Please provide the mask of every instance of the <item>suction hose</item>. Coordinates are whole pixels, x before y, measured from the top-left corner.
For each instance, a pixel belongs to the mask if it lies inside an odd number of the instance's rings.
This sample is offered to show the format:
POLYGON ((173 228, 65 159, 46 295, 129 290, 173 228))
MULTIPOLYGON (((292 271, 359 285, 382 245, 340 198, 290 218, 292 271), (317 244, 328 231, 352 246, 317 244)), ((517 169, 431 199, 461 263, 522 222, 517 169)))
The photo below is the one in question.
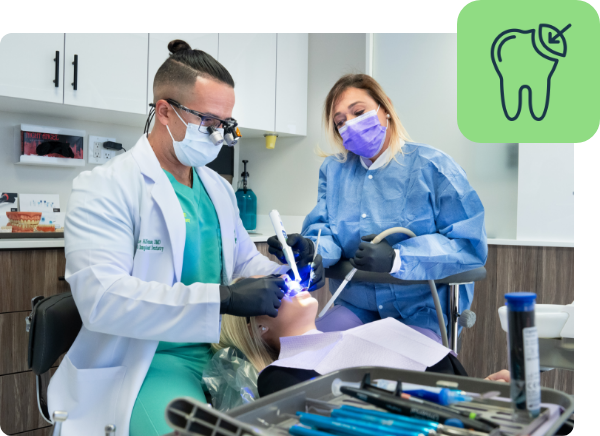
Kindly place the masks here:
MULTIPOLYGON (((442 310, 434 280, 428 280, 429 285, 434 303, 438 321, 443 345, 448 348, 448 339, 442 310)), ((410 230, 402 227, 395 227, 384 231, 375 237, 371 242, 373 244, 377 244, 389 235, 401 233, 406 235, 412 238, 417 236, 410 230)), ((319 316, 323 316, 339 295, 347 283, 354 275, 356 269, 354 268, 346 277, 334 295, 319 316)))

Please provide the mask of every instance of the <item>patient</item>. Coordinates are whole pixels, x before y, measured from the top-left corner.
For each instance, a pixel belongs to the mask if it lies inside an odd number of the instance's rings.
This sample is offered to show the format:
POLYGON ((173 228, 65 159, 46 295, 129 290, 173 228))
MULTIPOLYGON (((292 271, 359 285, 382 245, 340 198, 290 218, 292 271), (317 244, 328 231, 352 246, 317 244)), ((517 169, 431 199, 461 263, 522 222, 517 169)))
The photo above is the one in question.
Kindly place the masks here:
MULTIPOLYGON (((302 369, 278 366, 278 362, 281 346, 280 338, 296 336, 321 334, 315 321, 318 309, 318 303, 309 292, 301 292, 294 296, 287 295, 282 299, 282 303, 276 318, 265 316, 246 318, 224 315, 222 319, 220 343, 213 345, 213 352, 224 348, 233 347, 239 349, 253 366, 260 372, 258 379, 258 392, 261 397, 278 391, 321 375, 313 369, 302 369)), ((466 376, 468 375, 454 354, 450 353, 433 365, 426 367, 424 371, 439 372, 466 376)), ((488 377, 487 380, 510 381, 508 371, 503 370, 488 377)), ((399 321, 389 318, 372 323, 387 323, 399 321)), ((314 341, 303 341, 304 345, 319 342, 316 336, 314 341)), ((362 349, 356 349, 357 353, 361 353, 362 349)), ((442 347, 436 343, 435 346, 442 347)))

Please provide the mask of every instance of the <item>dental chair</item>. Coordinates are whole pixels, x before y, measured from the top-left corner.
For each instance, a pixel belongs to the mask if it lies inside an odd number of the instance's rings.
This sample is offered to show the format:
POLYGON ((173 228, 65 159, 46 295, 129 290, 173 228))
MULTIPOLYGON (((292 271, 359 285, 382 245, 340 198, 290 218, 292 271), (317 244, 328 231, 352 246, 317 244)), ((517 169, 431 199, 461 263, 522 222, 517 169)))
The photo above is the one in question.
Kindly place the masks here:
MULTIPOLYGON (((52 425, 52 422, 47 403, 46 396, 42 391, 42 383, 41 376, 48 371, 58 358, 70 348, 82 327, 82 321, 70 291, 49 297, 38 296, 32 299, 32 312, 26 318, 26 330, 29 334, 28 353, 28 366, 36 376, 36 392, 38 408, 44 419, 52 425)), ((60 423, 66 419, 66 412, 56 411, 53 415, 56 423, 55 434, 57 429, 60 433, 60 423)))
MULTIPOLYGON (((486 271, 485 267, 480 267, 475 269, 441 279, 435 280, 435 284, 445 284, 449 285, 449 296, 447 304, 448 310, 450 317, 448 324, 448 347, 458 354, 459 346, 459 340, 458 335, 459 325, 463 327, 469 328, 473 326, 475 322, 475 313, 469 310, 459 313, 459 289, 460 285, 480 281, 486 279, 486 271)), ((373 283, 386 283, 402 285, 428 284, 427 280, 414 281, 397 279, 386 273, 377 273, 357 270, 351 281, 357 281, 373 283)), ((337 263, 325 269, 325 274, 327 278, 338 280, 343 280, 353 267, 347 259, 342 259, 337 263)))

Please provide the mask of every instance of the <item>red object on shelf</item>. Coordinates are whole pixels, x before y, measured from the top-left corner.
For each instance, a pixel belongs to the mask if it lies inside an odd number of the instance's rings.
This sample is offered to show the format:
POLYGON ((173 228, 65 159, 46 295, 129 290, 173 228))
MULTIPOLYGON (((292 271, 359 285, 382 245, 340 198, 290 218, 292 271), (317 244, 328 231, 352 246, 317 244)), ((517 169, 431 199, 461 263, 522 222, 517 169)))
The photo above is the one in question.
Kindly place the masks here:
POLYGON ((18 233, 33 232, 41 220, 42 212, 5 212, 9 220, 9 226, 12 226, 12 233, 18 233))
POLYGON ((52 157, 56 157, 68 159, 83 159, 83 137, 79 136, 35 132, 21 131, 21 155, 29 155, 38 156, 36 150, 38 145, 47 141, 56 141, 68 144, 74 154, 74 158, 69 158, 57 153, 51 153, 45 156, 52 157))

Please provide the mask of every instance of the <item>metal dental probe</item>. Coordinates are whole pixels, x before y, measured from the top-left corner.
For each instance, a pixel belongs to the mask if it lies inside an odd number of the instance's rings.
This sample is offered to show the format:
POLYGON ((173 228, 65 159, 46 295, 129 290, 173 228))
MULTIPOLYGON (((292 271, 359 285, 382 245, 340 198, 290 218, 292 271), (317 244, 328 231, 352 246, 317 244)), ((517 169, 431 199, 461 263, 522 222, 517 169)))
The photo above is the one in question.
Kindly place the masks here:
MULTIPOLYGON (((315 259, 318 252, 319 244, 320 243, 321 229, 319 229, 317 240, 315 246, 315 250, 312 263, 314 264, 315 259)), ((307 289, 309 291, 312 280, 312 265, 311 268, 311 272, 308 284, 307 289)))

